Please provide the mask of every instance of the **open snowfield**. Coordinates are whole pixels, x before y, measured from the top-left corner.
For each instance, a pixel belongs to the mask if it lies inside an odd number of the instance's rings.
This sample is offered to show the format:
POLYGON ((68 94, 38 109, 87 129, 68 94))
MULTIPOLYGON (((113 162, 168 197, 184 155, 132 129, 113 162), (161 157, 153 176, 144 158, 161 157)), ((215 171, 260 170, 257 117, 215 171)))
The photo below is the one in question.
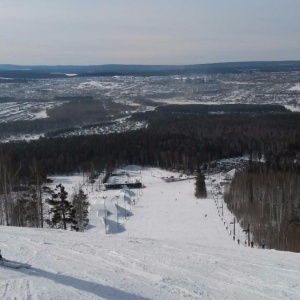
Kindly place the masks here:
MULTIPOLYGON (((145 186, 142 190, 104 191, 100 190, 98 180, 93 186, 83 183, 87 181, 83 176, 55 177, 54 184, 62 183, 71 195, 81 182, 84 190, 88 194, 91 203, 90 212, 90 229, 84 233, 60 230, 7 227, 0 227, 0 247, 5 258, 33 264, 31 269, 12 269, 0 266, 0 299, 44 299, 107 299, 112 300, 135 299, 156 299, 160 300, 197 299, 300 299, 300 254, 255 248, 244 247, 245 236, 240 227, 236 228, 236 238, 241 240, 240 246, 230 235, 232 217, 225 207, 223 221, 219 215, 212 193, 216 200, 216 189, 211 183, 212 178, 218 182, 221 178, 219 174, 207 180, 208 199, 195 199, 194 194, 194 179, 168 183, 161 178, 179 175, 154 168, 126 172, 130 177, 140 179, 145 186), (110 212, 105 222, 105 210, 110 212)), ((219 194, 218 201, 220 206, 223 200, 219 194)))
POLYGON ((289 91, 300 91, 300 84, 298 84, 294 86, 289 89, 289 91))
POLYGON ((48 118, 46 110, 62 104, 63 103, 51 102, 14 102, 10 102, 6 103, 0 103, 0 122, 10 122, 24 120, 31 120, 35 119, 48 118))

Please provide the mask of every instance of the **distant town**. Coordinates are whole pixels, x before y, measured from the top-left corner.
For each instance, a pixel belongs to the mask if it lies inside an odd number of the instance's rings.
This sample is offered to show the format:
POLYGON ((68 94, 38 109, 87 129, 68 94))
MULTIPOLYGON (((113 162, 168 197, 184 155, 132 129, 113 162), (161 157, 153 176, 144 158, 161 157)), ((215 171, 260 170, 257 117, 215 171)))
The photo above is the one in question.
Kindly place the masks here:
POLYGON ((0 78, 0 124, 21 121, 42 119, 51 116, 57 117, 57 110, 61 118, 75 118, 72 122, 53 128, 49 127, 45 130, 24 132, 6 132, 2 130, 1 140, 6 141, 18 139, 36 139, 50 131, 66 128, 74 128, 65 132, 60 132, 58 136, 105 134, 113 132, 122 132, 147 126, 146 122, 134 123, 126 118, 137 112, 150 111, 159 106, 170 104, 182 105, 187 104, 279 104, 292 111, 300 111, 300 70, 290 70, 266 72, 255 69, 247 69, 240 72, 223 72, 193 73, 173 74, 144 76, 140 75, 125 75, 85 76, 67 73, 53 78, 26 78, 26 70, 22 78, 13 74, 9 77, 1 77, 11 75, 2 71, 0 78), (70 106, 76 102, 76 110, 82 110, 83 105, 87 111, 87 116, 80 120, 73 115, 70 106), (105 127, 94 126, 90 129, 82 127, 108 121, 115 123, 105 127), (101 114, 92 119, 88 112, 92 109, 96 113, 101 110, 101 114), (89 109, 87 105, 93 103, 93 107, 89 109), (65 108, 60 110, 58 107, 65 108))

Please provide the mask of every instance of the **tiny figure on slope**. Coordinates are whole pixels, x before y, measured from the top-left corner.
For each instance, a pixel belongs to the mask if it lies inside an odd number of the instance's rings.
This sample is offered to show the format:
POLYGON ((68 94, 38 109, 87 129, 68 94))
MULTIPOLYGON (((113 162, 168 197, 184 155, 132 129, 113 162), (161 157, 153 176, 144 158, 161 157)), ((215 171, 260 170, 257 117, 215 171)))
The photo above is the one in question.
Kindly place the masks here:
POLYGON ((255 242, 251 241, 251 248, 254 248, 254 243, 255 242))
POLYGON ((237 242, 238 240, 238 244, 240 244, 240 240, 238 238, 237 242))

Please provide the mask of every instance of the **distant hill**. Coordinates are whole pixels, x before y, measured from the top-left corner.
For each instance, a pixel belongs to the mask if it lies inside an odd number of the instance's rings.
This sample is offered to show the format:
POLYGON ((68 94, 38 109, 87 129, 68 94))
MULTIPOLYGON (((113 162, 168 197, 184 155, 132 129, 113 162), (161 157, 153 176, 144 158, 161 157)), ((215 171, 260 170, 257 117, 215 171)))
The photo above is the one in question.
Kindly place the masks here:
POLYGON ((239 62, 217 63, 205 64, 183 65, 123 65, 119 64, 93 65, 80 66, 76 65, 60 65, 56 66, 38 65, 22 65, 0 64, 0 77, 15 78, 53 78, 66 77, 75 74, 80 77, 85 76, 122 76, 126 75, 143 76, 157 76, 172 75, 176 74, 181 75, 186 75, 196 73, 230 73, 253 72, 257 71, 264 72, 289 71, 300 71, 300 61, 264 61, 260 62, 239 62))

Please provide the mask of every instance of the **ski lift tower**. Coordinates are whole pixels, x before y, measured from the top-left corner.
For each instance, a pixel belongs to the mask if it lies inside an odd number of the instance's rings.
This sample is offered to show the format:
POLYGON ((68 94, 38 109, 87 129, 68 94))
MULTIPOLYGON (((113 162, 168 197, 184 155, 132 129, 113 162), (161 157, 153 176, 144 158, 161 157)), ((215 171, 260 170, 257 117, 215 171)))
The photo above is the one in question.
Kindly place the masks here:
POLYGON ((247 235, 248 233, 248 246, 250 246, 250 225, 248 222, 248 228, 242 231, 245 232, 247 235))

